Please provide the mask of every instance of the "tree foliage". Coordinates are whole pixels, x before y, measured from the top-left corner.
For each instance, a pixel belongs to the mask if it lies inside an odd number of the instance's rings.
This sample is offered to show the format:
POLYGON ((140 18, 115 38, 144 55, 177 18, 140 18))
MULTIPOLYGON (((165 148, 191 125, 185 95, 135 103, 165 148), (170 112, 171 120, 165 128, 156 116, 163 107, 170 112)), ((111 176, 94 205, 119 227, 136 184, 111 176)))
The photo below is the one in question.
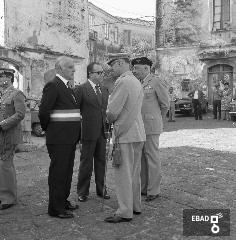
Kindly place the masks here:
POLYGON ((201 4, 199 0, 176 0, 173 4, 166 7, 164 7, 163 30, 163 34, 164 38, 163 43, 165 45, 176 46, 180 46, 192 44, 199 42, 200 32, 200 18, 201 4))

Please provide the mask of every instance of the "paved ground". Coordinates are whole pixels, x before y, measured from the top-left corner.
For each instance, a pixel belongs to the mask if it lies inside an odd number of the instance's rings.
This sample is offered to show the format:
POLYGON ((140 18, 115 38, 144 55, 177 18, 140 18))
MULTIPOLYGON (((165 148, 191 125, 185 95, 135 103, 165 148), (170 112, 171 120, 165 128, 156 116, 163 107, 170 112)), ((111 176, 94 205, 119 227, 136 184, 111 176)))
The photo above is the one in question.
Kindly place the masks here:
MULTIPOLYGON (((162 194, 161 198, 149 203, 143 202, 143 213, 139 216, 135 217, 131 223, 109 224, 102 221, 105 217, 113 213, 117 206, 115 194, 112 168, 109 162, 107 182, 112 199, 106 200, 103 212, 101 199, 96 198, 94 184, 92 181, 89 201, 85 203, 80 203, 80 209, 75 212, 76 216, 73 220, 65 220, 50 218, 47 214, 47 206, 48 192, 47 179, 49 160, 45 148, 41 147, 38 151, 17 153, 15 163, 17 171, 19 200, 19 204, 8 210, 0 211, 0 240, 42 240, 46 239, 59 240, 69 239, 74 240, 84 240, 88 239, 95 240, 118 240, 122 239, 129 240, 140 239, 149 240, 207 239, 236 239, 236 162, 236 129, 231 122, 214 120, 209 115, 202 121, 196 121, 189 117, 179 117, 175 123, 165 123, 165 132, 161 135, 160 148, 163 170, 162 194), (202 237, 182 237, 182 210, 188 208, 231 208, 231 236, 218 238, 202 237)), ((79 152, 77 152, 72 188, 71 200, 76 202, 76 181, 78 169, 78 160, 79 152)), ((43 139, 34 138, 33 142, 37 142, 38 146, 42 145, 43 139)))

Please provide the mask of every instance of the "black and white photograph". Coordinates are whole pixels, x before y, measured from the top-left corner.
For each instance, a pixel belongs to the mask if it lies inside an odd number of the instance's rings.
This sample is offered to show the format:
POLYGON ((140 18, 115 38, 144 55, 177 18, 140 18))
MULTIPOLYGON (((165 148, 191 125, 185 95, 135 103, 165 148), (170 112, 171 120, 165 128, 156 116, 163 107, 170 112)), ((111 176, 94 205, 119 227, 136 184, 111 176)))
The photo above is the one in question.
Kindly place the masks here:
POLYGON ((0 240, 195 240, 236 240, 236 0, 23 0, 0 0, 0 240))

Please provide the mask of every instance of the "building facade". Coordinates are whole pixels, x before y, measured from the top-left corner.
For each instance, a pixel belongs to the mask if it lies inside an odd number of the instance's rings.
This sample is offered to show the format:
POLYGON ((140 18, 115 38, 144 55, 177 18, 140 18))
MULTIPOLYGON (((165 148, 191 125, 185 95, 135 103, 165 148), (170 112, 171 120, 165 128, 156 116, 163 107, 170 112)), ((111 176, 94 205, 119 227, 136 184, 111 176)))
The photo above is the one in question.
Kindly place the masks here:
MULTIPOLYGON (((198 0, 199 4, 199 14, 196 20, 196 24, 198 24, 199 29, 199 39, 195 43, 183 46, 184 47, 174 47, 164 46, 155 51, 161 56, 162 70, 171 73, 171 76, 175 77, 177 82, 185 79, 189 79, 195 81, 202 80, 202 86, 207 87, 207 92, 209 103, 212 104, 212 93, 215 83, 220 82, 220 83, 229 82, 233 94, 235 94, 236 84, 236 5, 236 0, 198 0)), ((170 80, 170 85, 177 84, 170 80)))
POLYGON ((44 74, 47 70, 54 68, 56 58, 60 56, 68 56, 74 59, 76 68, 75 77, 75 83, 83 82, 86 78, 86 67, 88 60, 88 15, 87 0, 75 0, 65 1, 57 0, 53 1, 47 0, 43 1, 37 0, 33 1, 29 0, 0 0, 1 25, 0 32, 0 65, 13 68, 17 70, 15 86, 21 89, 27 97, 31 97, 40 98, 42 93, 42 89, 45 83, 44 74))
POLYGON ((112 53, 124 51, 133 51, 133 49, 138 48, 142 49, 143 47, 143 52, 154 50, 154 22, 151 22, 138 19, 123 18, 114 16, 108 13, 100 8, 89 2, 88 13, 89 11, 89 35, 90 61, 98 61, 102 62, 106 60, 106 56, 108 53, 112 53))

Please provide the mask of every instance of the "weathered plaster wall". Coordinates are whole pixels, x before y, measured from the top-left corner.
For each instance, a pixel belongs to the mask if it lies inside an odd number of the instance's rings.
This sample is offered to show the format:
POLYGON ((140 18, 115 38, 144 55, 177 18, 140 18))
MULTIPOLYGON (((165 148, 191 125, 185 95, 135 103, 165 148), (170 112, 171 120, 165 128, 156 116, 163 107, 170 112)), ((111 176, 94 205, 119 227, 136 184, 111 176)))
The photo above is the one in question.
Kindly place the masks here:
POLYGON ((4 14, 5 16, 4 11, 4 0, 0 0, 0 46, 3 46, 4 44, 4 37, 5 23, 4 24, 5 19, 4 14))
MULTIPOLYGON (((206 85, 207 80, 202 74, 203 69, 205 64, 200 61, 197 54, 199 48, 189 47, 190 48, 184 47, 186 48, 164 48, 159 50, 158 53, 160 57, 161 61, 161 65, 162 71, 166 72, 166 80, 169 85, 173 86, 178 94, 180 94, 180 82, 184 79, 189 79, 195 81, 199 81, 202 77, 202 85, 206 85)), ((181 97, 183 96, 178 96, 181 97)))
POLYGON ((77 84, 86 80, 86 68, 88 61, 88 49, 87 45, 88 39, 88 17, 87 0, 53 0, 20 0, 7 0, 5 6, 5 47, 13 49, 29 48, 30 49, 42 49, 42 50, 33 52, 21 51, 19 53, 23 58, 28 59, 28 67, 31 71, 24 76, 24 91, 28 86, 30 89, 30 94, 37 97, 41 96, 43 86, 45 84, 43 76, 45 71, 54 67, 55 62, 57 57, 61 55, 71 55, 76 56, 75 61, 75 66, 76 70, 75 75, 75 83, 77 84), (46 54, 43 50, 49 50, 53 53, 51 54, 46 54), (56 56, 53 52, 57 52, 56 56))
POLYGON ((87 0, 67 0, 69 1, 56 0, 52 1, 48 0, 23 0, 19 1, 15 0, 8 0, 6 3, 6 14, 5 18, 6 24, 6 45, 9 47, 19 47, 17 46, 34 47, 39 45, 54 51, 71 54, 87 58, 87 52, 86 41, 88 40, 87 27, 87 0))

